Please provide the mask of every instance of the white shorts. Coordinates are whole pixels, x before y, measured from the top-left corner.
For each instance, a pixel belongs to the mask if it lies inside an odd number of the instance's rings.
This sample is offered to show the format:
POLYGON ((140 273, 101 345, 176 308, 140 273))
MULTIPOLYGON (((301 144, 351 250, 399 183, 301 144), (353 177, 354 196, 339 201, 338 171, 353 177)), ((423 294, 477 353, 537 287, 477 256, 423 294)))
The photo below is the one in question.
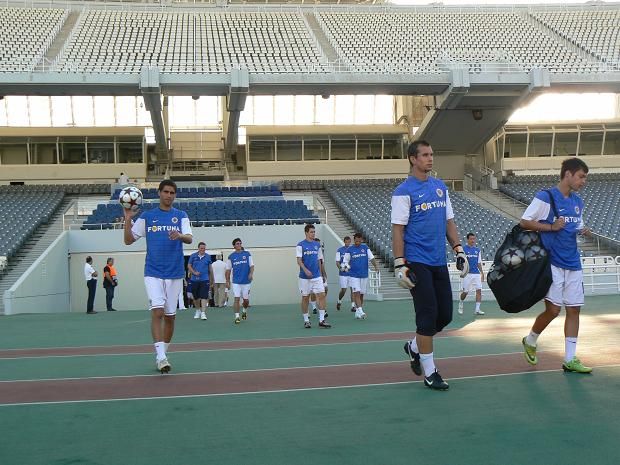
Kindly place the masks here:
POLYGON ((183 279, 163 279, 151 277, 145 277, 144 279, 147 296, 149 300, 149 310, 152 310, 156 308, 163 308, 165 315, 175 315, 176 313, 178 298, 183 289, 183 279))
POLYGON ((368 278, 363 278, 349 277, 349 284, 353 291, 354 292, 358 292, 361 294, 366 294, 367 286, 368 282, 368 278))
POLYGON ((244 300, 248 300, 250 291, 251 284, 240 284, 232 283, 232 288, 233 294, 235 298, 239 298, 243 297, 244 300))
POLYGON ((462 281, 462 288, 463 292, 469 292, 473 290, 482 290, 481 274, 467 274, 462 281))
POLYGON ((582 270, 567 270, 551 265, 552 275, 552 284, 545 298, 553 304, 557 306, 580 307, 584 305, 584 298, 583 275, 582 270))
POLYGON ((325 293, 325 288, 322 276, 317 278, 307 279, 299 278, 299 289, 302 296, 307 296, 312 293, 316 294, 325 293))
POLYGON ((339 276, 340 288, 343 289, 347 289, 352 286, 350 286, 350 276, 339 276))

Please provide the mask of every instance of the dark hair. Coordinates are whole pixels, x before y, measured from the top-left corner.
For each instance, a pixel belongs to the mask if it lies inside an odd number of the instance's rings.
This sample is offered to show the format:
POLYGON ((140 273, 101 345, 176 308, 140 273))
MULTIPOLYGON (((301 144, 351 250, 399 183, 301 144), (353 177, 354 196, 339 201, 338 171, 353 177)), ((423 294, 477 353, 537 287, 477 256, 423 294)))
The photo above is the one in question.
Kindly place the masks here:
POLYGON ((312 229, 315 229, 315 226, 312 224, 306 224, 304 228, 304 232, 307 233, 312 229))
POLYGON ((92 258, 91 256, 87 256, 86 259, 86 263, 92 263, 92 258))
POLYGON ((359 239, 363 238, 363 237, 362 233, 356 232, 354 235, 354 239, 357 238, 361 238, 359 239))
POLYGON ((577 171, 582 170, 586 173, 588 173, 589 169, 586 163, 582 160, 578 158, 574 157, 566 159, 562 162, 560 175, 560 179, 563 179, 568 170, 573 176, 577 171))
POLYGON ((418 154, 418 150, 420 146, 430 147, 430 143, 426 140, 420 139, 421 140, 416 140, 411 143, 408 147, 407 152, 407 156, 409 160, 410 165, 412 165, 410 158, 410 157, 414 156, 415 158, 418 154))
POLYGON ((201 247, 199 246, 204 245, 206 248, 206 244, 205 243, 201 241, 201 242, 198 243, 198 247, 201 247))
POLYGON ((162 191, 164 187, 169 186, 174 188, 176 194, 177 188, 177 186, 175 182, 169 179, 165 179, 159 183, 158 191, 162 191))
POLYGON ((475 238, 476 234, 472 232, 469 232, 466 237, 468 239, 473 236, 474 236, 475 238))
POLYGON ((321 242, 319 238, 317 237, 315 237, 315 242, 321 242))
POLYGON ((232 244, 234 246, 236 242, 242 242, 240 238, 236 237, 238 238, 233 239, 232 244))
POLYGON ((351 240, 350 236, 345 236, 343 239, 344 241, 351 240))
POLYGON ((112 260, 113 262, 113 258, 112 257, 108 257, 106 261, 107 264, 109 264, 112 260))

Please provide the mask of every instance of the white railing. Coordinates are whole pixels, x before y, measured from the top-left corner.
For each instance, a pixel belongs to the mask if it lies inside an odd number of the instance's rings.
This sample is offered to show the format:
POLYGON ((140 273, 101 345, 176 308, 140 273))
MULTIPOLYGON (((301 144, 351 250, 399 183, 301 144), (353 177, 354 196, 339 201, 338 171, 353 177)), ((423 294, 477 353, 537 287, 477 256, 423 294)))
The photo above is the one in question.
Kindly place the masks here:
POLYGON ((367 293, 374 295, 379 295, 381 286, 381 273, 373 270, 369 270, 368 285, 367 293))

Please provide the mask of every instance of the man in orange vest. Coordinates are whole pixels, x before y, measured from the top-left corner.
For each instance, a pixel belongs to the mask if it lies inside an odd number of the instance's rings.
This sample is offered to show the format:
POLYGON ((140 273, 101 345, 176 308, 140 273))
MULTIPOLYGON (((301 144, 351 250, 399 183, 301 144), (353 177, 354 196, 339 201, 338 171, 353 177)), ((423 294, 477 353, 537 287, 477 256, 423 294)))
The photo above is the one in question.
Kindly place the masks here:
POLYGON ((104 268, 104 275, 103 286, 106 292, 106 303, 107 311, 116 311, 112 306, 112 301, 114 297, 114 292, 115 288, 118 284, 117 278, 117 274, 116 270, 114 266, 114 259, 110 257, 107 260, 106 265, 104 268))

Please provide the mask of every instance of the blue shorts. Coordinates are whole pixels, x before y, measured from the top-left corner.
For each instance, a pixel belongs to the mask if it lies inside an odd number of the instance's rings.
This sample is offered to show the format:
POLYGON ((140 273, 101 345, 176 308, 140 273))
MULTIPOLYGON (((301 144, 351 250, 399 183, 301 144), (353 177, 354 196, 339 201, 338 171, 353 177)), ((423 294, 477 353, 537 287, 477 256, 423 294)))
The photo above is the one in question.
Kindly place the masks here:
POLYGON ((192 281, 191 286, 192 294, 195 299, 209 299, 209 281, 204 280, 202 281, 192 281))

